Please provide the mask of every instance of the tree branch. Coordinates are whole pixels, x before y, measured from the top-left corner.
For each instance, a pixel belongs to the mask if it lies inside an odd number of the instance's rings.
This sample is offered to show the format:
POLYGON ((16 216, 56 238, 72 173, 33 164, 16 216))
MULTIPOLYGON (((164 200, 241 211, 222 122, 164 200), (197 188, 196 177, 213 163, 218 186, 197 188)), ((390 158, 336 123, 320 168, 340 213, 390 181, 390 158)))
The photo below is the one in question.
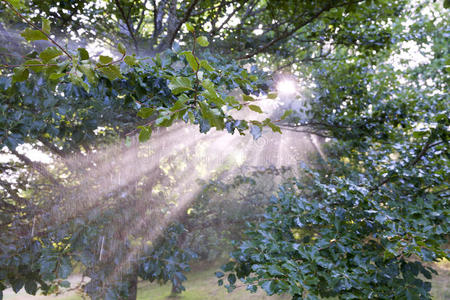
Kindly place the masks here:
POLYGON ((229 21, 246 3, 250 0, 244 0, 241 5, 236 7, 232 12, 232 13, 228 15, 228 16, 222 23, 219 27, 214 29, 211 33, 213 35, 217 34, 229 21))
MULTIPOLYGON (((168 48, 170 48, 174 41, 176 36, 182 25, 186 22, 187 22, 199 0, 192 0, 192 1, 188 8, 187 8, 183 17, 181 20, 176 21, 176 25, 174 26, 173 30, 168 30, 168 32, 166 36, 157 49, 157 52, 160 52, 168 48)), ((176 2, 174 6, 172 3, 172 7, 173 11, 169 14, 176 19, 176 2)), ((169 20, 169 23, 176 20, 169 20)))
POLYGON ((363 0, 359 0, 351 2, 347 2, 335 5, 326 5, 313 14, 308 18, 302 22, 298 24, 293 29, 284 31, 285 32, 265 44, 257 49, 249 53, 238 58, 238 60, 248 59, 258 54, 263 52, 278 42, 285 39, 289 37, 303 27, 309 24, 321 16, 325 12, 330 10, 330 9, 344 6, 355 3, 361 2, 363 0))
POLYGON ((56 46, 67 56, 72 60, 72 56, 68 53, 66 49, 65 49, 61 46, 53 39, 51 38, 49 34, 48 34, 38 27, 32 23, 27 19, 10 4, 9 1, 5 0, 2 0, 12 11, 29 25, 32 27, 36 30, 40 31, 43 35, 45 35, 48 40, 50 41, 56 46))
MULTIPOLYGON (((0 179, 0 186, 1 186, 6 190, 13 200, 17 202, 19 204, 23 205, 27 204, 27 200, 24 198, 20 197, 17 193, 17 191, 12 188, 10 183, 0 179)), ((2 201, 5 203, 7 202, 2 201)), ((9 205, 11 205, 10 203, 9 205)))
POLYGON ((158 38, 162 31, 162 21, 164 13, 164 10, 167 4, 168 0, 161 0, 161 2, 157 5, 155 0, 152 1, 154 7, 153 12, 154 10, 154 15, 153 19, 154 23, 154 28, 152 36, 153 43, 156 44, 158 38))
POLYGON ((138 32, 140 29, 145 18, 146 5, 148 1, 149 0, 145 0, 142 6, 143 6, 143 7, 140 17, 139 21, 135 29, 135 32, 138 32))
MULTIPOLYGON (((432 142, 433 142, 432 136, 430 136, 424 146, 415 158, 406 165, 405 168, 407 168, 411 167, 415 165, 419 162, 421 158, 427 154, 428 150, 436 146, 444 143, 443 141, 437 142, 433 144, 432 142)), ((370 189, 370 191, 374 191, 379 189, 382 186, 387 183, 392 179, 394 174, 390 174, 392 175, 388 176, 374 187, 370 189)))
POLYGON ((283 130, 287 130, 289 131, 303 133, 315 135, 319 136, 323 138, 332 138, 332 136, 331 135, 327 135, 324 133, 309 130, 305 129, 297 129, 297 128, 286 125, 279 125, 283 130))
POLYGON ((134 33, 134 31, 129 19, 125 13, 125 12, 121 4, 120 5, 120 0, 115 0, 116 5, 119 11, 121 16, 125 23, 128 31, 129 32, 134 44, 135 49, 137 54, 139 53, 138 43, 134 33))
POLYGON ((10 149, 11 152, 26 164, 52 182, 55 186, 62 187, 62 186, 59 181, 54 178, 41 163, 32 161, 26 156, 17 152, 18 151, 14 149, 10 149))

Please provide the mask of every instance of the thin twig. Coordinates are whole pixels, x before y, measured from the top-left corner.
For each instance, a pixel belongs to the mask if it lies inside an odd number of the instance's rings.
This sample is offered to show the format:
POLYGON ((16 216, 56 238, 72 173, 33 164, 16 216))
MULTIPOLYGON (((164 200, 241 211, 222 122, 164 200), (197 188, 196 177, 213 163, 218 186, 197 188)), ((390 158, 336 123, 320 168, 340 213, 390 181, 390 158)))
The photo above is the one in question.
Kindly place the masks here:
POLYGON ((0 64, 0 68, 8 68, 25 67, 33 67, 46 66, 44 67, 51 66, 58 66, 58 64, 37 64, 21 65, 12 65, 4 64, 0 64))
POLYGON ((111 62, 103 65, 104 64, 101 64, 97 65, 95 69, 98 69, 106 67, 120 62, 123 61, 123 60, 126 55, 126 54, 127 53, 123 54, 121 58, 117 60, 111 62))
POLYGON ((35 29, 39 31, 46 36, 47 39, 55 45, 67 56, 72 60, 72 56, 61 46, 45 32, 41 29, 32 23, 27 19, 19 12, 15 9, 13 5, 7 0, 3 0, 1 1, 5 2, 8 7, 18 16, 28 24, 35 29))

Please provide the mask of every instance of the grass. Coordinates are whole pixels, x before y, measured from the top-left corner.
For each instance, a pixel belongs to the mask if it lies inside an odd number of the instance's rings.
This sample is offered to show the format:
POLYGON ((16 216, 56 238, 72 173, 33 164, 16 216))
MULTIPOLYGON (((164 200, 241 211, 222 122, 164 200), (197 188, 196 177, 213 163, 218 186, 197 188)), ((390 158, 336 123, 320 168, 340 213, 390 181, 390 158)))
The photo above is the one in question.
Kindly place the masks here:
POLYGON ((450 299, 450 260, 442 260, 433 266, 439 275, 433 277, 432 287, 432 295, 433 299, 441 300, 445 300, 450 299))
MULTIPOLYGON (((268 297, 260 288, 256 294, 252 294, 245 290, 245 286, 241 286, 231 293, 227 293, 225 288, 217 286, 217 280, 213 274, 219 268, 210 266, 206 267, 198 266, 187 275, 188 279, 185 283, 186 291, 179 296, 174 298, 169 298, 171 291, 171 284, 161 286, 157 284, 143 282, 139 284, 138 295, 139 300, 149 299, 156 300, 235 300, 284 300, 291 299, 287 296, 283 297, 278 296, 268 297)), ((433 286, 432 295, 434 300, 445 300, 450 299, 450 261, 445 260, 433 265, 440 275, 433 278, 433 286)), ((4 300, 23 300, 27 299, 34 300, 43 300, 47 299, 60 300, 80 300, 83 298, 74 292, 67 293, 57 296, 28 296, 22 291, 18 294, 6 293, 4 300)))
POLYGON ((225 288, 217 286, 217 280, 213 273, 219 269, 214 267, 213 268, 209 267, 208 269, 198 269, 193 271, 187 276, 188 278, 185 285, 186 291, 176 298, 168 298, 171 291, 171 286, 169 285, 160 286, 152 284, 141 285, 138 291, 138 299, 149 299, 162 300, 169 299, 192 300, 203 300, 207 299, 216 300, 220 300, 224 299, 231 300, 237 300, 278 299, 289 299, 289 297, 270 297, 260 290, 255 295, 245 290, 245 286, 241 286, 231 293, 227 293, 225 288))

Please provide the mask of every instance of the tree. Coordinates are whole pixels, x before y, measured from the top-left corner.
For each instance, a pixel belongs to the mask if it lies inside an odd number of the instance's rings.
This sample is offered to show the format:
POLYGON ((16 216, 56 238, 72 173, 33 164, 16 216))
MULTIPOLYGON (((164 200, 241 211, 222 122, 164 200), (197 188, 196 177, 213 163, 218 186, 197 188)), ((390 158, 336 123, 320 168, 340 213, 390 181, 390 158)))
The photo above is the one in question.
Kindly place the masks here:
MULTIPOLYGON (((236 118, 228 109, 237 110, 248 108, 258 112, 257 100, 269 91, 269 75, 256 67, 242 68, 246 64, 264 66, 268 61, 282 69, 302 63, 298 71, 307 74, 332 91, 332 96, 325 94, 312 103, 320 132, 356 144, 367 134, 371 139, 383 134, 384 127, 357 127, 358 132, 350 135, 347 127, 353 125, 350 115, 360 121, 367 103, 361 100, 348 117, 339 108, 343 97, 353 95, 353 85, 363 94, 368 87, 350 76, 355 73, 368 76, 360 62, 376 63, 400 41, 396 27, 384 26, 390 22, 399 25, 406 1, 216 1, 106 1, 103 7, 96 1, 31 1, 3 1, 2 26, 8 29, 20 18, 30 23, 23 26, 22 36, 30 41, 44 41, 24 48, 35 52, 7 51, 0 82, 2 86, 1 142, 19 161, 1 167, 11 174, 26 167, 35 170, 39 176, 25 172, 16 180, 2 178, 2 228, 10 228, 2 237, 0 288, 10 285, 16 290, 24 287, 32 295, 39 288, 49 293, 68 283, 62 280, 71 273, 73 259, 81 262, 92 280, 84 289, 94 298, 135 298, 137 276, 151 280, 171 281, 178 287, 191 254, 189 249, 179 248, 184 226, 172 223, 166 210, 168 204, 150 192, 166 177, 157 173, 160 168, 138 169, 139 178, 132 178, 112 191, 104 188, 127 172, 125 160, 112 167, 105 160, 111 158, 93 154, 99 147, 119 137, 126 138, 117 151, 144 163, 153 159, 139 157, 139 147, 129 137, 139 131, 139 141, 148 140, 156 127, 168 127, 179 121, 195 124, 205 134, 212 127, 242 134, 248 131, 257 139, 266 125, 276 132, 280 129, 272 120, 245 120, 236 118), (95 160, 95 166, 81 159, 76 164, 70 159, 61 160, 60 171, 51 171, 15 149, 22 143, 32 143, 59 157, 86 156, 95 160), (117 55, 96 56, 78 45, 65 47, 50 34, 74 39, 78 36, 97 37, 101 31, 104 44, 113 44, 117 55), (161 205, 154 219, 144 218, 140 228, 132 225, 133 237, 122 226, 142 217, 151 205, 161 205), (159 234, 147 244, 146 230, 157 226, 159 234), (244 93, 242 100, 228 96, 228 91, 238 89, 244 93), (130 47, 141 54, 150 52, 151 60, 131 55, 130 47), (112 177, 94 176, 106 165, 112 177), (86 197, 80 197, 82 190, 93 192, 86 197), (347 63, 355 55, 357 62, 347 63), (318 107, 327 107, 320 115, 318 107), (337 109, 338 114, 330 113, 329 109, 337 109), (322 67, 333 72, 322 73, 322 67), (124 44, 117 43, 117 35, 124 44)), ((164 153, 165 145, 156 145, 150 153, 164 153)), ((348 155, 345 144, 335 157, 348 155)), ((16 39, 8 39, 8 43, 23 45, 16 39)), ((380 124, 375 116, 369 125, 380 124)), ((180 205, 178 211, 187 211, 188 207, 180 205)), ((357 147, 358 156, 366 153, 357 147)))
POLYGON ((316 299, 320 297, 337 297, 341 299, 430 299, 430 280, 435 271, 425 263, 449 257, 448 251, 442 248, 448 240, 449 229, 448 210, 448 126, 446 86, 448 75, 444 59, 448 50, 443 45, 442 29, 446 26, 446 12, 442 12, 438 6, 432 6, 430 15, 423 15, 423 8, 431 9, 422 3, 409 9, 410 17, 415 23, 402 35, 407 41, 412 36, 420 36, 416 41, 429 60, 415 66, 400 66, 391 55, 377 56, 376 59, 359 56, 343 64, 340 60, 322 63, 314 74, 316 98, 311 99, 310 119, 294 118, 297 130, 307 129, 331 138, 325 161, 315 170, 306 167, 304 176, 285 183, 267 208, 263 221, 248 228, 247 237, 231 255, 231 261, 223 267, 223 271, 229 272, 226 278, 224 272, 217 272, 221 284, 227 281, 226 288, 234 290, 238 278, 253 292, 259 286, 270 295, 288 293, 295 299, 316 299), (430 50, 421 47, 433 40, 430 50))

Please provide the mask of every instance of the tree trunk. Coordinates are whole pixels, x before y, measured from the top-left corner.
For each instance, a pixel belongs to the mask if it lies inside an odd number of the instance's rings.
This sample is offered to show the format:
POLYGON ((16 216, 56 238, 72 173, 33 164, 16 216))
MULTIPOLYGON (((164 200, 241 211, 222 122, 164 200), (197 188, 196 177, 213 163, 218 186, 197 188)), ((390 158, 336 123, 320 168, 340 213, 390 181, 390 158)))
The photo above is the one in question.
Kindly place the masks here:
POLYGON ((172 287, 171 291, 170 298, 176 298, 180 293, 181 295, 181 292, 179 288, 173 283, 172 282, 172 287))
POLYGON ((137 293, 138 275, 136 270, 134 273, 130 275, 128 282, 129 286, 128 291, 128 296, 127 300, 136 300, 137 298, 137 293))

